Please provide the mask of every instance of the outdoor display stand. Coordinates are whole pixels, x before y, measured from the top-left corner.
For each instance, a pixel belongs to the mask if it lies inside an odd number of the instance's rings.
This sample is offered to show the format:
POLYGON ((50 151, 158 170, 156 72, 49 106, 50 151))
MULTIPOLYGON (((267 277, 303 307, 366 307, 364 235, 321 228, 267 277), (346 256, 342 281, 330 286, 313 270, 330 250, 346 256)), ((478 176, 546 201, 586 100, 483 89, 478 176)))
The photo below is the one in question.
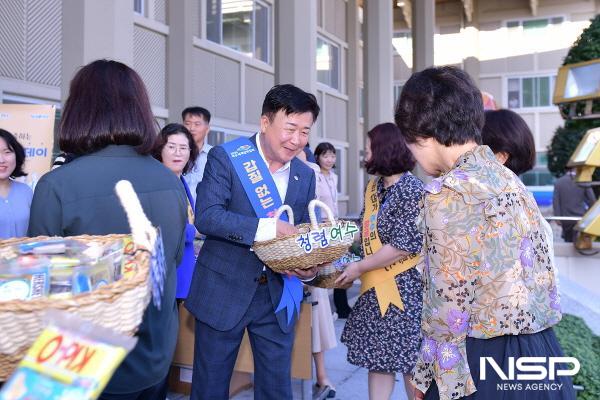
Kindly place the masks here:
POLYGON ((591 182, 593 173, 597 167, 600 167, 600 128, 595 128, 587 131, 585 135, 570 158, 567 164, 568 167, 577 169, 576 182, 591 182))

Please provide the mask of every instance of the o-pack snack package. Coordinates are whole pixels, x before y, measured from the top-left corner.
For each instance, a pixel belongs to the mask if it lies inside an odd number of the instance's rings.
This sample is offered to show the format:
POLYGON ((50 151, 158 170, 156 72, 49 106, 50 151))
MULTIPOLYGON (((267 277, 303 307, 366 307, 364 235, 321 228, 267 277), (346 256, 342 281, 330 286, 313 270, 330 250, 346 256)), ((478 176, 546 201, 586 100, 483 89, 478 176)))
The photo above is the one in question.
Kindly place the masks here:
POLYGON ((133 242, 132 238, 129 236, 123 239, 123 254, 130 256, 131 257, 123 257, 121 267, 119 279, 123 278, 126 279, 132 278, 137 273, 138 267, 135 260, 134 256, 135 252, 135 245, 133 242))
POLYGON ((119 365, 131 349, 135 346, 137 339, 125 336, 83 320, 75 315, 60 311, 50 310, 47 314, 48 325, 31 347, 17 369, 2 388, 0 392, 0 400, 90 400, 97 399, 119 365))

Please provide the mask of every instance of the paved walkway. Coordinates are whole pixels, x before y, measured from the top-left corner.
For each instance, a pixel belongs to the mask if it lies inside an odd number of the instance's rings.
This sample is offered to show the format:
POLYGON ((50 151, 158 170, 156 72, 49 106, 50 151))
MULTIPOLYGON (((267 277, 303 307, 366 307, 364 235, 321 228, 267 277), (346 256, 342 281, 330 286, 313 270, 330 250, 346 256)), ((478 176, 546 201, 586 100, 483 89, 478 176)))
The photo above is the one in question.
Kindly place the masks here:
MULTIPOLYGON (((337 394, 335 398, 342 400, 363 400, 368 399, 367 370, 349 364, 346 360, 346 347, 339 342, 337 347, 326 353, 326 364, 330 379, 336 387, 337 394)), ((560 287, 563 312, 581 316, 596 334, 600 336, 600 298, 587 290, 565 278, 560 278, 560 287)), ((397 400, 407 400, 402 377, 397 377, 395 390, 392 399, 397 400)), ((293 380, 294 400, 308 400, 302 398, 302 385, 300 380, 293 380)), ((234 400, 248 400, 253 399, 253 393, 251 389, 235 395, 234 400)), ((338 340, 342 332, 345 320, 339 319, 334 322, 338 340)), ((358 294, 359 286, 356 285, 349 290, 350 304, 352 304, 358 294)), ((189 397, 172 393, 169 397, 170 400, 187 400, 189 397)))

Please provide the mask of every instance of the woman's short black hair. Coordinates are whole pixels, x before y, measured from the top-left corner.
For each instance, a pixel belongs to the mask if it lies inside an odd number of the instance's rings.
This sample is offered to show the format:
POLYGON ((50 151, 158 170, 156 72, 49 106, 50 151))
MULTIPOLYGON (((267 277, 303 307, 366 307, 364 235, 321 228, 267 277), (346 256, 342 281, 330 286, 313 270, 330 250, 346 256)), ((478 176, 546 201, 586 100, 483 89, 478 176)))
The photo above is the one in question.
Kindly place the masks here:
POLYGON ((296 86, 289 84, 277 85, 270 89, 266 95, 263 103, 261 115, 267 116, 271 122, 278 111, 283 110, 286 115, 295 114, 301 114, 310 111, 313 117, 313 123, 317 120, 320 110, 316 97, 312 94, 304 91, 296 86))
POLYGON ((316 160, 316 162, 320 167, 319 157, 329 151, 330 151, 334 154, 336 154, 336 150, 334 146, 331 143, 327 142, 321 142, 315 149, 314 155, 316 160))
POLYGON ((389 176, 405 172, 411 170, 415 167, 415 160, 412 154, 408 148, 405 140, 398 127, 392 123, 384 123, 376 126, 367 133, 368 138, 370 139, 371 157, 365 164, 367 172, 372 175, 389 176))
POLYGON ((494 153, 505 152, 508 156, 507 160, 504 165, 516 174, 519 175, 530 170, 534 167, 536 158, 535 144, 533 136, 528 126, 521 116, 510 110, 503 109, 501 110, 489 110, 485 112, 485 122, 482 132, 482 138, 483 144, 489 146, 494 153))
POLYGON ((10 178, 22 177, 28 175, 24 172, 23 168, 25 160, 25 150, 15 137, 9 132, 3 129, 0 129, 0 138, 4 139, 6 143, 8 148, 15 153, 16 163, 15 168, 10 175, 10 178))
POLYGON ((93 153, 111 144, 136 146, 136 151, 140 154, 150 154, 154 144, 157 125, 154 120, 147 92, 142 79, 134 70, 122 63, 111 60, 97 60, 81 68, 70 83, 69 95, 65 104, 60 125, 59 144, 62 151, 79 155, 93 153))
POLYGON ((194 139, 191 133, 184 125, 176 123, 171 123, 162 128, 162 129, 156 138, 154 148, 152 153, 154 158, 155 158, 162 163, 162 151, 167 142, 169 137, 176 134, 184 134, 187 138, 190 149, 190 157, 183 169, 182 172, 184 174, 190 171, 194 167, 195 161, 199 153, 199 150, 195 143, 194 139))
POLYGON ((433 138, 443 145, 447 146, 464 144, 471 141, 481 144, 481 131, 484 121, 482 94, 467 73, 455 67, 447 66, 430 68, 413 74, 403 87, 395 112, 395 121, 408 143, 414 143, 419 138, 433 138))

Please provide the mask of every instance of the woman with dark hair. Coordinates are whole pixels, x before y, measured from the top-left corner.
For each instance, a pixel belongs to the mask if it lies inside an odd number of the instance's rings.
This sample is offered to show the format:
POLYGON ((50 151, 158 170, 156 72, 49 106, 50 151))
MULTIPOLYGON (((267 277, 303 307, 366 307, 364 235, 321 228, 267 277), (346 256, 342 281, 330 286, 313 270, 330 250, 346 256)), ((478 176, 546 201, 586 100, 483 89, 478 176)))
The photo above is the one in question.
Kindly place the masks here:
POLYGON ((420 259, 417 255, 421 251, 422 237, 418 231, 415 220, 419 209, 418 205, 423 193, 423 183, 409 172, 414 168, 415 162, 398 128, 393 123, 385 123, 377 126, 368 132, 366 147, 366 167, 368 174, 378 176, 368 184, 361 216, 362 224, 361 239, 363 260, 349 264, 337 281, 342 284, 361 278, 361 293, 348 318, 340 340, 348 347, 348 361, 352 364, 369 369, 368 382, 370 399, 389 399, 393 391, 396 373, 403 374, 408 398, 412 399, 414 391, 410 382, 410 373, 415 364, 420 344, 420 320, 422 305, 422 290, 421 275, 416 267, 420 259))
POLYGON ((186 226, 185 243, 185 247, 182 260, 177 269, 177 283, 176 298, 182 300, 186 299, 188 294, 195 263, 194 244, 194 239, 196 235, 196 230, 194 226, 194 216, 195 202, 189 187, 183 175, 192 169, 199 152, 199 150, 190 131, 183 125, 176 123, 172 123, 165 126, 160 132, 156 139, 153 155, 158 161, 160 161, 178 177, 181 181, 186 193, 188 201, 188 222, 186 226))
POLYGON ((334 171, 336 160, 336 151, 334 146, 328 142, 322 142, 316 147, 314 155, 316 160, 316 164, 320 167, 321 174, 317 176, 317 185, 318 199, 324 202, 331 208, 336 218, 338 217, 337 191, 338 177, 334 171))
MULTIPOLYGON (((417 398, 436 399, 575 399, 570 377, 558 376, 554 379, 502 381, 497 370, 511 377, 513 361, 523 357, 561 357, 562 352, 552 328, 561 318, 559 297, 542 216, 532 196, 514 173, 500 164, 489 147, 481 144, 481 130, 484 124, 484 112, 480 93, 467 73, 454 67, 428 68, 412 75, 405 85, 396 108, 395 119, 413 155, 426 173, 436 178, 426 186, 422 210, 418 220, 425 239, 423 252, 425 259, 422 325, 423 340, 418 360, 413 372, 417 398), (533 383, 536 388, 553 387, 557 390, 526 390, 533 383)), ((558 368, 569 370, 565 364, 558 368)))
POLYGON ((166 379, 176 343, 178 324, 175 296, 176 288, 176 267, 180 262, 184 248, 187 204, 186 194, 178 177, 151 156, 156 136, 155 126, 146 89, 139 75, 129 67, 119 62, 107 60, 97 60, 81 68, 71 82, 68 98, 64 106, 59 135, 60 150, 77 155, 73 161, 44 175, 37 184, 32 203, 28 234, 32 236, 44 235, 55 236, 125 234, 130 232, 126 216, 113 189, 119 180, 129 180, 137 193, 144 211, 154 226, 160 227, 164 248, 166 273, 161 308, 150 303, 137 333, 138 341, 136 346, 119 367, 100 398, 105 399, 165 399, 167 390, 166 379))
POLYGON ((3 129, 0 129, 0 239, 25 236, 26 235, 30 212, 30 207, 33 194, 31 188, 27 185, 23 183, 15 181, 14 178, 26 176, 26 174, 23 170, 23 165, 25 161, 25 151, 23 147, 11 133, 3 129))
POLYGON ((490 147, 499 162, 503 164, 517 175, 521 175, 534 167, 536 158, 534 138, 529 128, 523 118, 511 110, 502 109, 500 110, 491 110, 485 111, 485 122, 481 132, 482 139, 482 143, 490 147))

